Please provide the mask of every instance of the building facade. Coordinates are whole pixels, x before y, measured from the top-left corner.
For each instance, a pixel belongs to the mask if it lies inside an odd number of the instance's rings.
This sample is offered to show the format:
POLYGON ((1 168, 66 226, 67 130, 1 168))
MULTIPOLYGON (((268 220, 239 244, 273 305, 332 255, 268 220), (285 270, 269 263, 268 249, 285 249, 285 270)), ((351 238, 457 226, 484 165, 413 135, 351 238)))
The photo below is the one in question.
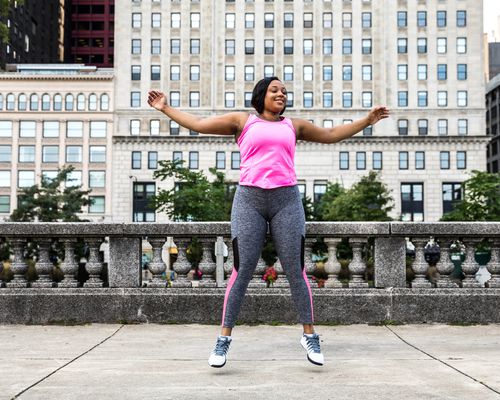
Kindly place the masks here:
POLYGON ((500 162, 500 81, 500 74, 498 74, 486 84, 486 127, 487 133, 491 139, 487 149, 487 172, 496 173, 500 172, 499 168, 500 162))
POLYGON ((111 172, 113 117, 113 71, 80 65, 50 64, 32 65, 18 65, 16 72, 0 72, 0 219, 7 219, 17 205, 19 189, 41 183, 42 174, 49 178, 56 176, 58 168, 72 164, 75 169, 65 185, 81 185, 84 190, 91 190, 90 197, 94 203, 82 212, 81 218, 97 221, 111 220, 111 172))
POLYGON ((339 182, 348 188, 371 170, 377 170, 392 192, 395 206, 391 216, 397 220, 436 221, 462 197, 461 185, 472 169, 486 170, 486 147, 484 93, 484 52, 482 26, 482 1, 471 0, 363 1, 334 0, 330 1, 211 1, 119 0, 117 4, 115 35, 121 42, 115 49, 115 128, 113 160, 113 216, 117 221, 166 220, 166 215, 157 215, 146 207, 144 199, 173 182, 155 182, 152 177, 156 160, 182 157, 190 168, 206 170, 216 165, 235 183, 238 179, 239 155, 233 138, 202 135, 186 130, 147 106, 147 92, 152 89, 164 91, 172 105, 201 116, 241 110, 252 112, 250 101, 253 86, 261 77, 277 75, 289 90, 286 116, 303 118, 325 127, 346 123, 363 116, 376 104, 386 104, 391 110, 391 117, 348 140, 332 145, 298 142, 296 157, 297 174, 303 194, 316 200, 325 192, 327 182, 339 182))

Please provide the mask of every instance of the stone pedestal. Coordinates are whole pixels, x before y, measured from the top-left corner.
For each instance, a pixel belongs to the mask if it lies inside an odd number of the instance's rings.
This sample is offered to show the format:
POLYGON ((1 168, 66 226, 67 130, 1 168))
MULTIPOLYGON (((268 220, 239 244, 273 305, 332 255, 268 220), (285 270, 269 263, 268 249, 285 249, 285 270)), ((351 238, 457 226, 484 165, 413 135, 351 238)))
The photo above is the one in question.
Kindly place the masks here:
POLYGON ((341 265, 337 258, 337 247, 341 240, 340 238, 325 238, 324 240, 328 247, 328 259, 325 264, 325 271, 328 275, 328 279, 325 283, 325 287, 330 288, 342 288, 343 286, 341 282, 339 281, 338 276, 341 270, 341 265))
POLYGON ((78 264, 75 259, 75 243, 78 241, 74 238, 64 238, 59 241, 64 244, 65 251, 65 255, 64 260, 60 267, 64 275, 64 279, 56 285, 60 288, 71 288, 78 287, 78 281, 74 278, 78 270, 78 264))
POLYGON ((39 257, 35 265, 36 271, 38 275, 38 279, 36 281, 32 282, 31 286, 37 288, 50 288, 55 286, 50 276, 50 274, 54 267, 53 263, 49 260, 49 249, 50 249, 52 240, 49 238, 42 238, 37 240, 39 257))
POLYGON ((415 238, 411 240, 415 247, 415 259, 412 265, 412 268, 415 273, 415 279, 411 283, 411 288, 428 288, 432 286, 431 282, 427 280, 426 275, 428 268, 428 264, 425 258, 424 252, 424 248, 428 241, 428 238, 415 238))

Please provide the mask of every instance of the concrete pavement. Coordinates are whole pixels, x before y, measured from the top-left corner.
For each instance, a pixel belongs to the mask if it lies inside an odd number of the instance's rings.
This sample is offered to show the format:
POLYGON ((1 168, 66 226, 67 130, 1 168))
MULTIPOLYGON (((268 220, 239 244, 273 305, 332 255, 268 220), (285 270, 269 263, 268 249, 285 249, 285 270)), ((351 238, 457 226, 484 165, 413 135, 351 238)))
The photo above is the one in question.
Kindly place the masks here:
POLYGON ((190 399, 395 399, 437 399, 500 400, 500 325, 451 326, 437 325, 370 326, 366 325, 317 326, 327 364, 320 368, 309 363, 299 343, 301 326, 236 326, 227 365, 221 369, 210 368, 206 362, 218 332, 218 326, 200 325, 145 325, 91 324, 78 326, 42 326, 0 325, 0 399, 190 399))

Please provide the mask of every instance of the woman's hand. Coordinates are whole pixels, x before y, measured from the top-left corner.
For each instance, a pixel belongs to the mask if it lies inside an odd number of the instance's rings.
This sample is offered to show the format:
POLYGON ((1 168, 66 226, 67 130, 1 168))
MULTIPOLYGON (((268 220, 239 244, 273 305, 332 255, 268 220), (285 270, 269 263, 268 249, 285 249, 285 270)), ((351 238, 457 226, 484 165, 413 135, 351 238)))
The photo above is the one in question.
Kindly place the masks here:
POLYGON ((168 103, 166 97, 164 93, 160 91, 150 91, 148 94, 148 103, 149 105, 157 110, 162 111, 166 105, 168 107, 168 103))
POLYGON ((384 106, 376 106, 369 112, 367 118, 369 122, 370 126, 376 123, 382 119, 388 118, 389 116, 389 109, 384 106))

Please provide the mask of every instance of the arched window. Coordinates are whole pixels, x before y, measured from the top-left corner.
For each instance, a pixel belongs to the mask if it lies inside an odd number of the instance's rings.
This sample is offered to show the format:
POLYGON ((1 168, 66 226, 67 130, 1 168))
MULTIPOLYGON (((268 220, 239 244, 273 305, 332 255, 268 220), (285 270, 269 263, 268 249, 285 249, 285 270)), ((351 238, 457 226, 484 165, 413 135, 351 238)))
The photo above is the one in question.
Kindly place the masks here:
POLYGON ((84 111, 85 109, 85 95, 81 93, 77 95, 77 110, 80 111, 84 111))
POLYGON ((109 109, 109 96, 105 93, 101 95, 100 100, 100 110, 103 111, 108 111, 109 109))
POLYGON ((65 97, 65 110, 68 111, 73 111, 74 107, 74 96, 71 94, 67 94, 65 97))
POLYGON ((45 93, 45 94, 42 95, 42 111, 50 111, 50 95, 45 93))
POLYGON ((24 93, 20 93, 18 97, 18 110, 21 111, 26 111, 27 107, 27 97, 24 93))
POLYGON ((3 110, 3 94, 0 93, 0 110, 3 110))
POLYGON ((14 110, 15 108, 15 98, 14 94, 10 93, 6 95, 6 110, 14 110))
POLYGON ((30 95, 30 110, 33 111, 38 111, 39 105, 39 99, 37 94, 34 93, 30 95))
POLYGON ((90 111, 96 111, 97 109, 97 95, 93 93, 89 95, 89 99, 88 100, 89 104, 88 107, 90 111))
POLYGON ((54 111, 62 111, 62 96, 59 94, 55 94, 54 97, 54 102, 53 107, 54 111))

